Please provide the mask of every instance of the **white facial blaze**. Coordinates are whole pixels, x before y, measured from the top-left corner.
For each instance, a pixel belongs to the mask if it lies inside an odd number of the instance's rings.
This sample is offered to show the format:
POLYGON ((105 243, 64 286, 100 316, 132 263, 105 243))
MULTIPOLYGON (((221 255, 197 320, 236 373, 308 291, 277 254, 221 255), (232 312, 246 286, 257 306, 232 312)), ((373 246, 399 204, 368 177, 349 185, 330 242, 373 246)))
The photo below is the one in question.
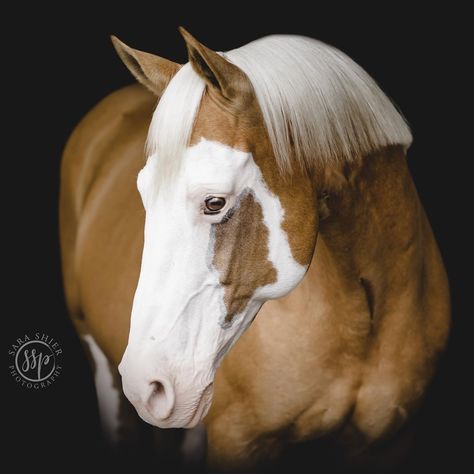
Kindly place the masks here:
POLYGON ((220 360, 247 327, 265 300, 282 296, 293 289, 307 270, 293 259, 286 234, 281 227, 284 212, 278 198, 269 191, 251 154, 233 149, 222 144, 202 139, 198 144, 188 148, 176 180, 165 189, 156 190, 154 184, 160 171, 159 157, 153 155, 140 173, 137 184, 146 210, 145 235, 141 272, 133 304, 129 342, 120 367, 126 394, 146 421, 164 427, 192 427, 206 414, 210 404, 212 392, 210 387, 202 397, 203 392, 212 382, 220 360), (212 226, 220 221, 227 211, 237 205, 243 192, 251 192, 262 208, 265 224, 269 230, 268 257, 277 272, 276 282, 257 289, 243 312, 235 316, 229 326, 222 324, 227 314, 224 298, 225 291, 220 282, 219 271, 212 265, 214 248, 212 226), (165 399, 167 404, 173 403, 173 409, 160 419, 147 401, 150 383, 160 378, 167 381, 163 386, 173 389, 173 397, 165 399), (225 198, 227 204, 220 214, 204 215, 204 200, 211 195, 225 198))

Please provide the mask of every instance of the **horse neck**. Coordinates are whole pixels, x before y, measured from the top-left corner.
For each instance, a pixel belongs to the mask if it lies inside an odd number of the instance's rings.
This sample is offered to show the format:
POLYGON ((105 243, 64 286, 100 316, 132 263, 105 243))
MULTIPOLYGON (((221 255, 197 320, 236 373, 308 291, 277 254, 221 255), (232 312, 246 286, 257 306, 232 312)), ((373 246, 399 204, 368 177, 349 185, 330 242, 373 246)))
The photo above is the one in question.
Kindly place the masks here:
POLYGON ((402 298, 409 299, 416 294, 423 266, 423 245, 427 223, 406 163, 405 154, 401 147, 389 147, 371 156, 364 157, 357 165, 353 165, 344 173, 333 173, 328 183, 333 189, 323 201, 318 239, 313 260, 302 285, 321 302, 322 299, 339 308, 340 318, 346 318, 349 325, 361 324, 363 328, 373 329, 386 312, 402 298), (358 313, 362 318, 357 320, 358 313))

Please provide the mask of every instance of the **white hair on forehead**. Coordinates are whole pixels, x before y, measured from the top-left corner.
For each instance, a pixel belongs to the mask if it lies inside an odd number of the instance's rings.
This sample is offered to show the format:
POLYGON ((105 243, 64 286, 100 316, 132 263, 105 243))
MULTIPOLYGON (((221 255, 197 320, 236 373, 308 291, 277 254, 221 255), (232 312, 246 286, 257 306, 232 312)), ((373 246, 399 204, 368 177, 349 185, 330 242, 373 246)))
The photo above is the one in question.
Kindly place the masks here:
MULTIPOLYGON (((227 59, 245 72, 253 86, 273 148, 278 167, 283 172, 291 172, 294 157, 299 164, 310 169, 319 163, 329 164, 352 160, 389 145, 402 145, 408 149, 412 139, 408 125, 392 103, 375 82, 363 69, 342 52, 321 42, 310 38, 288 35, 276 35, 260 39, 224 54, 227 59)), ((148 151, 159 155, 161 174, 169 177, 177 168, 184 150, 188 144, 205 85, 204 81, 197 75, 188 63, 174 77, 165 91, 154 114, 148 138, 148 151)))
POLYGON ((205 82, 193 69, 188 62, 174 76, 165 90, 155 110, 150 126, 147 139, 147 155, 157 155, 160 168, 160 184, 169 182, 178 169, 184 152, 189 143, 195 119, 205 88, 205 82))

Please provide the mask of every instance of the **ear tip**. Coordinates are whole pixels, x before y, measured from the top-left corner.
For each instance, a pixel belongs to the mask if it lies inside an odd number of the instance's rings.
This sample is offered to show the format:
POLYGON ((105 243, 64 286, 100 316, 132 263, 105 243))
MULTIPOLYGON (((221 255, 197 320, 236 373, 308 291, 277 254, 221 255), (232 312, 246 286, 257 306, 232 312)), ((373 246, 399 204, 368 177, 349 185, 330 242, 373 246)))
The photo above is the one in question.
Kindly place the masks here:
POLYGON ((179 26, 178 29, 183 38, 187 43, 192 42, 196 42, 196 40, 190 32, 182 26, 179 26))
POLYGON ((116 36, 112 34, 111 36, 110 34, 110 39, 112 43, 115 48, 119 47, 123 45, 122 41, 116 36))
POLYGON ((119 55, 122 55, 124 51, 130 54, 132 54, 132 48, 131 48, 117 37, 114 35, 110 35, 110 38, 113 46, 119 55))

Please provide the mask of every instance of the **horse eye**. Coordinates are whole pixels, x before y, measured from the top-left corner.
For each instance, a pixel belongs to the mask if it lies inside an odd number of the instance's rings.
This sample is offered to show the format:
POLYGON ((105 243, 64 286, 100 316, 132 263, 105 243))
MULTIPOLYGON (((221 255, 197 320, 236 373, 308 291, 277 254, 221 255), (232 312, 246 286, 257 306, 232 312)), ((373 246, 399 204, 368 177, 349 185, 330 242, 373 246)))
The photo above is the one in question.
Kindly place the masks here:
POLYGON ((212 196, 205 199, 205 208, 204 213, 207 214, 216 214, 225 206, 226 202, 225 198, 212 196))

